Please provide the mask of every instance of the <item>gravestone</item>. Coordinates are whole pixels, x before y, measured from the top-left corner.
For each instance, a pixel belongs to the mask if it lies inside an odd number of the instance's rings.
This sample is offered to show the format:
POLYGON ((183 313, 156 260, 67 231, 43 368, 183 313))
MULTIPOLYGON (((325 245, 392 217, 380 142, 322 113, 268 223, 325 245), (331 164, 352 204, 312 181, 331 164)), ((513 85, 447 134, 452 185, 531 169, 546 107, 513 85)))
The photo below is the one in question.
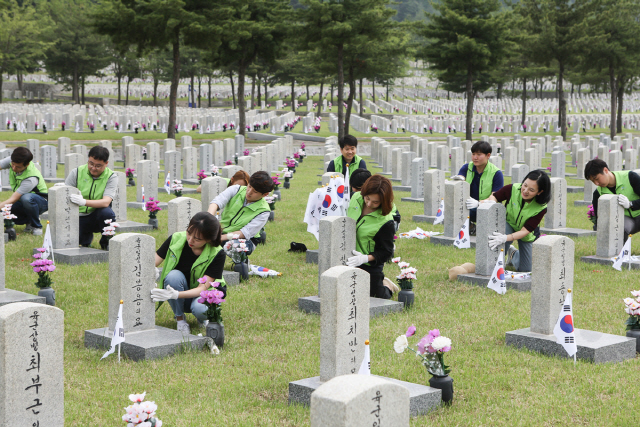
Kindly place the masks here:
POLYGON ((551 176, 554 177, 561 178, 565 178, 566 164, 566 154, 562 151, 552 151, 551 176))
POLYGON ((576 177, 578 179, 585 179, 584 172, 585 165, 591 160, 590 150, 587 148, 582 148, 577 151, 577 162, 576 166, 577 170, 576 177))
POLYGON ((207 211, 210 203, 221 193, 227 188, 227 183, 225 179, 215 176, 217 177, 211 177, 205 178, 202 182, 201 194, 202 206, 202 211, 207 211))
POLYGON ((429 142, 428 145, 428 153, 427 160, 429 167, 437 167, 438 157, 438 143, 436 142, 429 142))
MULTIPOLYGON (((125 146, 125 163, 124 168, 133 168, 135 169, 138 162, 142 160, 141 147, 135 144, 129 144, 125 146)), ((136 172, 137 175, 137 169, 136 172)), ((154 186, 157 187, 157 185, 154 186)))
MULTIPOLYGON (((211 143, 213 155, 213 164, 220 168, 223 166, 225 161, 224 156, 224 149, 222 141, 216 140, 211 143)), ((274 153, 275 155, 275 150, 274 153)))
POLYGON ((58 138, 58 148, 57 152, 58 156, 57 162, 61 164, 65 162, 65 156, 70 153, 70 138, 66 137, 62 137, 58 138))
POLYGON ((175 139, 164 139, 163 144, 162 153, 164 154, 168 152, 169 151, 176 151, 176 148, 175 139))
POLYGON ((182 158, 183 172, 182 177, 183 183, 198 184, 198 181, 196 177, 197 173, 197 149, 193 147, 182 148, 182 158))
POLYGON ((33 157, 33 162, 36 163, 40 163, 40 141, 36 139, 27 139, 26 144, 26 148, 32 153, 33 157))
MULTIPOLYGON (((137 175, 136 190, 136 202, 127 202, 127 208, 138 209, 142 209, 143 205, 151 198, 158 201, 158 186, 159 166, 155 161, 149 160, 140 160, 135 166, 137 175), (144 192, 144 203, 143 200, 143 190, 144 192)), ((163 208, 166 207, 166 203, 159 203, 158 205, 163 208)))
MULTIPOLYGON (((465 181, 445 181, 445 187, 444 204, 445 210, 444 217, 444 235, 431 237, 431 242, 443 245, 452 245, 456 238, 460 230, 469 216, 469 211, 466 206, 466 201, 470 196, 470 184, 465 181)), ((471 247, 475 247, 475 236, 470 236, 471 247)))
MULTIPOLYGON (((445 145, 441 145, 437 147, 437 169, 445 172, 449 171, 449 148, 445 145)), ((454 174, 458 172, 456 171, 451 173, 454 174)))
POLYGON ((597 155, 598 159, 602 160, 609 165, 609 148, 606 146, 599 146, 598 149, 598 153, 597 155))
MULTIPOLYGON (((356 222, 351 218, 344 216, 334 216, 321 219, 319 224, 318 277, 318 296, 304 297, 298 299, 299 309, 308 313, 321 313, 320 301, 322 296, 320 292, 320 285, 322 274, 327 270, 336 266, 346 266, 347 259, 353 256, 352 252, 356 247, 356 222)), ((395 301, 376 298, 371 298, 368 309, 371 317, 373 317, 395 311, 401 311, 404 305, 395 301)))
MULTIPOLYGON (((531 323, 529 328, 506 332, 505 344, 563 358, 569 357, 563 347, 558 343, 553 331, 569 289, 573 289, 574 265, 574 242, 566 236, 544 236, 533 242, 532 265, 533 265, 531 291, 531 323)), ((618 362, 635 358, 636 339, 585 330, 575 328, 574 332, 577 349, 576 358, 597 363, 618 362)))
POLYGON ((0 425, 20 427, 42 426, 61 427, 65 425, 64 410, 64 312, 56 307, 30 302, 17 302, 0 307, 0 373, 0 425))
POLYGON ((437 212, 441 202, 444 198, 445 184, 445 172, 435 169, 424 171, 423 177, 424 199, 424 204, 423 215, 413 215, 413 222, 427 222, 433 224, 436 218, 437 212))
MULTIPOLYGON (((239 171, 243 169, 239 166, 235 165, 228 165, 230 166, 225 166, 220 169, 221 176, 224 178, 228 178, 230 179, 239 171)), ((284 180, 283 176, 281 178, 284 180)))
POLYGON ((411 184, 410 182, 411 190, 411 197, 404 197, 400 200, 404 201, 424 203, 424 173, 427 168, 426 159, 418 157, 413 159, 411 163, 411 184))
POLYGON ((451 149, 451 175, 457 175, 460 169, 461 169, 465 162, 463 149, 460 147, 455 147, 451 149))
POLYGON ((565 179, 561 178, 551 178, 551 198, 547 205, 547 212, 544 218, 544 227, 539 228, 542 233, 549 234, 563 235, 573 238, 593 236, 597 233, 594 231, 567 227, 567 184, 565 179))
POLYGON ((245 138, 242 134, 237 134, 234 139, 235 143, 235 151, 238 153, 242 153, 244 150, 245 138))
POLYGON ((345 375, 335 377, 323 384, 311 394, 310 407, 310 421, 311 427, 365 427, 385 425, 392 425, 398 427, 408 427, 410 417, 409 390, 405 387, 375 376, 355 375, 345 375))
MULTIPOLYGON (((458 281, 470 283, 482 287, 486 287, 490 279, 498 259, 500 251, 504 249, 504 245, 499 246, 497 250, 492 250, 489 246, 489 236, 492 236, 494 232, 505 233, 506 215, 506 208, 500 203, 489 204, 487 203, 480 203, 477 209, 476 248, 475 263, 475 273, 465 274, 458 275, 458 281)), ((531 279, 516 279, 505 274, 505 280, 507 288, 514 289, 518 291, 529 291, 531 288, 531 279)))
MULTIPOLYGON (((88 247, 79 247, 79 206, 69 201, 70 194, 81 194, 76 187, 66 186, 54 186, 49 188, 48 193, 48 212, 49 226, 51 229, 51 234, 54 258, 57 263, 76 265, 91 263, 107 262, 109 252, 88 247)), ((68 155, 69 156, 80 155, 74 154, 68 155)))
POLYGON ((83 158, 86 159, 88 158, 88 151, 86 146, 82 144, 77 144, 79 145, 74 145, 71 150, 72 153, 76 153, 82 155, 83 158))
POLYGON ((149 160, 157 162, 159 164, 161 160, 160 151, 160 145, 156 142, 150 142, 146 144, 147 156, 145 157, 147 158, 142 160, 149 160))
MULTIPOLYGON (((168 173, 172 182, 180 177, 181 165, 181 158, 180 153, 174 150, 175 151, 169 151, 164 153, 165 181, 168 173)), ((157 185, 154 186, 157 187, 157 185)))
POLYGON ((392 174, 392 179, 396 180, 400 180, 401 164, 402 148, 396 148, 392 150, 391 157, 391 168, 390 170, 392 174))
POLYGON ((517 184, 518 184, 522 183, 530 171, 529 166, 525 164, 517 164, 512 167, 512 183, 517 184))
MULTIPOLYGON (((369 339, 369 318, 365 313, 370 312, 369 308, 371 299, 368 294, 369 274, 363 270, 344 266, 336 266, 329 269, 321 276, 319 285, 322 301, 320 315, 320 376, 289 382, 289 404, 295 403, 310 405, 311 394, 325 382, 337 376, 357 373, 364 357, 365 347, 365 340, 369 339)), ((414 416, 428 412, 441 404, 441 391, 420 385, 391 380, 408 388, 410 392, 410 413, 414 416)))
MULTIPOLYGON (((2 191, 13 191, 10 185, 10 168, 0 169, 0 179, 2 186, 2 191)), ((12 150, 4 148, 0 150, 0 159, 3 159, 7 157, 10 157, 12 150)))
POLYGON ((627 170, 633 170, 637 168, 638 159, 637 156, 637 150, 635 149, 627 149, 624 153, 624 169, 627 170))
POLYGON ((513 166, 517 164, 517 149, 511 146, 504 149, 504 170, 503 172, 504 176, 512 176, 512 170, 513 166))
POLYGON ((538 153, 536 149, 532 148, 525 150, 524 154, 525 158, 524 163, 528 166, 530 171, 532 171, 538 169, 538 163, 539 165, 538 157, 538 153))
POLYGON ((168 236, 170 236, 174 233, 184 231, 186 230, 192 217, 197 213, 202 212, 202 202, 199 200, 187 197, 178 197, 168 202, 168 236))
POLYGON ((187 135, 183 135, 185 136, 181 136, 181 143, 180 148, 182 149, 192 147, 192 137, 187 135))
POLYGON ((612 264, 611 257, 617 256, 621 251, 624 241, 624 208, 618 204, 618 196, 613 194, 606 194, 600 196, 598 200, 597 222, 596 255, 580 257, 583 262, 598 263, 608 265, 612 264))
POLYGON ((496 154, 497 155, 492 155, 489 159, 490 162, 498 168, 498 170, 502 171, 502 167, 503 167, 502 163, 502 158, 501 156, 496 154))
POLYGON ((609 160, 607 163, 608 166, 610 171, 621 171, 623 170, 622 165, 622 153, 620 150, 616 149, 609 152, 609 160))
POLYGON ((123 300, 123 324, 126 341, 121 344, 121 352, 134 361, 162 358, 178 352, 187 343, 194 348, 202 348, 205 342, 204 338, 182 333, 178 331, 155 325, 155 304, 151 299, 151 289, 155 288, 155 239, 149 235, 132 233, 118 234, 110 240, 109 255, 109 318, 107 327, 85 331, 85 347, 103 350, 109 347, 121 300, 123 300))
POLYGON ((45 145, 40 148, 41 152, 41 163, 42 175, 46 182, 62 182, 65 181, 61 178, 57 178, 56 172, 57 166, 57 158, 56 147, 51 145, 45 145))
POLYGON ((112 209, 116 216, 116 221, 119 225, 118 230, 117 228, 118 233, 145 232, 152 231, 153 227, 151 225, 127 220, 127 204, 126 197, 127 179, 124 172, 114 172, 118 177, 118 183, 116 193, 112 202, 112 209))
POLYGON ((411 151, 409 152, 403 152, 401 159, 401 183, 404 189, 399 189, 399 191, 411 191, 412 162, 415 157, 416 159, 416 153, 411 151))
POLYGON ((199 159, 199 169, 204 171, 205 174, 209 175, 211 171, 210 167, 213 163, 213 150, 212 145, 208 144, 202 144, 198 147, 199 159))
POLYGON ((592 204, 593 194, 596 189, 596 185, 589 180, 585 178, 584 185, 583 200, 578 200, 574 201, 574 206, 588 206, 592 204))

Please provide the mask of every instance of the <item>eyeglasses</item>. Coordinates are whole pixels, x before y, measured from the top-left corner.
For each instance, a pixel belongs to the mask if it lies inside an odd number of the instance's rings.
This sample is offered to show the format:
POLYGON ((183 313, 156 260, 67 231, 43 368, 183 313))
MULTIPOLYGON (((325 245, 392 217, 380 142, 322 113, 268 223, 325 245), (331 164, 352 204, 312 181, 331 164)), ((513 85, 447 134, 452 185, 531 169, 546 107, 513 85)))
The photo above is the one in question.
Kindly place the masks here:
POLYGON ((88 167, 94 169, 101 169, 105 167, 107 165, 105 164, 96 164, 90 161, 88 163, 88 167))

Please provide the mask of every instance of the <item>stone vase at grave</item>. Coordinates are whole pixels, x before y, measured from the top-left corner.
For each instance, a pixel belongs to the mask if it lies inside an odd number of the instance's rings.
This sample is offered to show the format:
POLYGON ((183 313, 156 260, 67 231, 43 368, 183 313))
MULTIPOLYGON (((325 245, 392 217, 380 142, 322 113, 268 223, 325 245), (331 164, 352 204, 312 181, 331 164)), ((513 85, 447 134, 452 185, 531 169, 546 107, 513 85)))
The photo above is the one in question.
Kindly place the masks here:
POLYGON ((29 302, 18 302, 0 307, 0 383, 0 425, 5 426, 27 427, 35 426, 64 427, 64 367, 63 363, 64 343, 64 312, 58 308, 29 302))
MULTIPOLYGON (((574 258, 575 246, 573 241, 567 237, 547 235, 540 238, 533 243, 532 263, 533 267, 531 291, 531 322, 529 328, 506 332, 505 344, 519 348, 525 348, 551 356, 569 357, 563 346, 557 343, 557 339, 553 332, 561 311, 570 311, 564 305, 568 289, 572 289, 574 307, 578 299, 586 299, 590 297, 574 288, 574 258)), ((575 358, 596 363, 618 362, 635 358, 635 339, 575 328, 573 338, 578 350, 575 358)), ((580 325, 580 319, 573 317, 573 325, 580 325)))

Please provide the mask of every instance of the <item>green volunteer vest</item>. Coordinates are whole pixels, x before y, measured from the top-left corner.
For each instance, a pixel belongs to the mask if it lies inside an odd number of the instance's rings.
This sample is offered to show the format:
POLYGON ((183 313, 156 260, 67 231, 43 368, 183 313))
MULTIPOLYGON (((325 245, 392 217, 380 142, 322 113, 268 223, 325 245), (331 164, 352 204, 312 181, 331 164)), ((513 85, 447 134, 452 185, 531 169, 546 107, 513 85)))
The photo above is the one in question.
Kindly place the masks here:
MULTIPOLYGON (((535 199, 528 203, 524 203, 524 207, 522 196, 520 190, 522 184, 513 184, 511 196, 509 203, 506 208, 506 218, 507 222, 516 232, 522 229, 526 221, 539 213, 548 206, 545 204, 540 204, 535 201, 535 199)), ((520 240, 524 242, 533 242, 535 238, 533 231, 520 240)))
MULTIPOLYGON (((492 188, 493 180, 495 175, 499 170, 497 166, 490 162, 488 162, 480 178, 479 185, 479 200, 485 200, 490 196, 492 192, 492 188)), ((473 168, 473 164, 469 164, 466 176, 466 182, 471 184, 475 176, 476 172, 472 170, 473 168)))
MULTIPOLYGON (((382 215, 380 208, 369 214, 361 216, 364 204, 364 200, 360 192, 356 192, 352 197, 349 204, 347 215, 356 221, 356 250, 361 253, 367 255, 373 252, 375 248, 375 243, 373 239, 381 227, 389 221, 393 221, 393 212, 395 208, 387 215, 382 215)), ((364 265, 370 265, 368 262, 364 265)))
MULTIPOLYGON (((223 228, 223 232, 227 233, 240 230, 258 215, 264 212, 270 212, 270 209, 264 198, 247 206, 243 206, 245 199, 247 187, 241 186, 237 194, 232 197, 222 212, 220 222, 223 228)), ((259 233, 258 235, 254 237, 259 237, 259 233)), ((246 236, 246 238, 251 238, 246 236)))
POLYGON ((231 181, 231 179, 229 178, 223 178, 226 182, 227 183, 227 187, 228 187, 231 181))
MULTIPOLYGON (((77 187, 81 193, 83 198, 87 200, 99 200, 103 198, 104 193, 107 183, 113 172, 113 171, 106 167, 102 174, 96 179, 91 175, 86 164, 78 167, 77 182, 77 187)), ((80 213, 92 213, 96 208, 90 207, 86 206, 80 206, 80 213)))
MULTIPOLYGON (((164 281, 166 277, 177 265, 186 241, 187 243, 186 231, 173 233, 168 251, 165 259, 160 282, 164 289, 164 281)), ((195 288, 200 284, 196 281, 204 275, 206 270, 218 253, 222 248, 219 246, 215 247, 210 244, 205 244, 203 251, 191 268, 191 273, 188 279, 189 289, 195 288)), ((221 283, 220 286, 226 286, 224 279, 222 278, 212 278, 221 283)))
MULTIPOLYGON (((352 161, 349 165, 349 175, 351 176, 356 169, 358 169, 360 162, 362 159, 359 155, 355 155, 353 160, 352 161)), ((342 173, 343 165, 343 156, 341 155, 334 159, 334 164, 335 172, 342 173)))
POLYGON ((42 175, 33 162, 30 162, 26 169, 22 173, 19 177, 12 169, 9 174, 10 178, 10 185, 14 193, 19 187, 24 180, 31 177, 35 177, 38 178, 38 183, 36 187, 30 192, 38 194, 47 194, 48 190, 46 184, 42 175))
MULTIPOLYGON (((615 190, 617 195, 624 195, 631 201, 638 200, 640 196, 635 193, 630 183, 629 178, 629 171, 617 171, 613 173, 616 179, 616 185, 615 190)), ((625 216, 632 217, 636 217, 640 214, 640 210, 633 211, 630 209, 625 209, 624 212, 625 216)), ((598 191, 600 195, 607 194, 614 194, 606 187, 597 187, 597 191, 598 191)))

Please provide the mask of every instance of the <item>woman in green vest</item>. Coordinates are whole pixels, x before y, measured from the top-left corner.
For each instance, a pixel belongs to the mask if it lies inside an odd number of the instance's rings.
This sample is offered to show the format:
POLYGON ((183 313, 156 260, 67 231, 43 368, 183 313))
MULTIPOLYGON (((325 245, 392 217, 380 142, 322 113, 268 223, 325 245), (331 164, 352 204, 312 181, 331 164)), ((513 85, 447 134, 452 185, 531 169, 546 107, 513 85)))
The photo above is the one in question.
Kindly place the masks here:
POLYGON ((190 327, 185 318, 185 311, 191 311, 195 316, 202 327, 206 326, 207 321, 205 313, 207 309, 206 305, 198 303, 197 299, 202 291, 210 289, 214 280, 220 283, 219 289, 226 297, 226 285, 222 277, 225 258, 225 254, 221 246, 221 228, 217 219, 208 212, 199 212, 192 218, 185 232, 177 232, 171 235, 156 252, 155 261, 156 268, 165 262, 162 270, 157 269, 157 273, 163 288, 156 288, 151 291, 151 297, 154 302, 168 301, 174 313, 177 323, 177 330, 186 333, 190 333, 190 327), (199 284, 198 279, 204 277, 207 281, 199 284))
POLYGON ((395 228, 392 213, 394 196, 391 182, 387 178, 380 175, 373 175, 363 185, 360 192, 353 195, 349 203, 348 216, 356 221, 356 249, 347 261, 347 266, 360 268, 370 273, 370 296, 385 299, 390 299, 393 293, 398 291, 397 285, 384 277, 383 268, 386 261, 393 256, 395 228))
POLYGON ((528 174, 521 184, 511 184, 504 187, 490 196, 484 203, 506 202, 506 235, 496 231, 489 238, 489 245, 492 250, 498 250, 502 244, 505 244, 505 250, 508 256, 505 265, 511 263, 518 272, 530 272, 532 267, 531 263, 532 257, 532 244, 536 239, 534 232, 539 225, 547 210, 547 204, 551 196, 550 191, 551 187, 549 178, 543 171, 535 170, 528 174), (510 243, 519 240, 519 250, 515 249, 510 243))

